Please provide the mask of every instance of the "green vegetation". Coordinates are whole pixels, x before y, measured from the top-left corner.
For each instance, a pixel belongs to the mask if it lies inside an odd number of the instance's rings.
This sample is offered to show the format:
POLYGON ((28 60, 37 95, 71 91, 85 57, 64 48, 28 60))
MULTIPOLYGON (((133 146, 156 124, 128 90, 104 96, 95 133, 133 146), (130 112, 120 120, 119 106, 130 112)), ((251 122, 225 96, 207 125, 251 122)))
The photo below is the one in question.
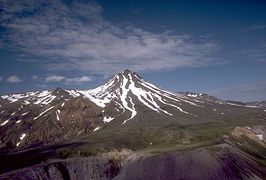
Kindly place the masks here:
MULTIPOLYGON (((114 151, 115 150, 120 151, 124 149, 129 149, 136 152, 143 153, 157 154, 172 151, 179 152, 201 148, 205 148, 210 152, 219 152, 221 148, 220 144, 225 143, 224 139, 224 135, 229 135, 231 131, 236 127, 234 126, 230 126, 223 123, 204 123, 196 125, 189 125, 183 126, 179 124, 170 122, 170 123, 164 125, 154 124, 150 124, 150 126, 130 126, 130 124, 124 128, 119 127, 109 128, 102 128, 102 130, 80 138, 74 138, 70 141, 68 141, 58 146, 52 146, 45 148, 38 149, 16 155, 5 156, 5 162, 9 162, 9 167, 14 167, 12 163, 19 160, 24 163, 18 164, 18 167, 23 167, 27 165, 36 164, 42 161, 61 158, 78 157, 86 157, 98 155, 114 151), (28 154, 35 154, 33 156, 28 154)), ((265 156, 266 158, 266 152, 264 147, 257 143, 245 137, 238 139, 230 137, 233 143, 238 148, 249 154, 262 164, 266 165, 265 156)), ((112 157, 111 160, 116 159, 112 157)), ((120 157, 116 155, 115 157, 120 157)))
POLYGON ((214 140, 218 140, 222 138, 223 136, 224 135, 229 133, 233 128, 234 127, 230 127, 219 125, 209 124, 211 125, 203 125, 195 127, 192 128, 192 131, 191 136, 192 134, 191 142, 192 144, 195 143, 214 140))

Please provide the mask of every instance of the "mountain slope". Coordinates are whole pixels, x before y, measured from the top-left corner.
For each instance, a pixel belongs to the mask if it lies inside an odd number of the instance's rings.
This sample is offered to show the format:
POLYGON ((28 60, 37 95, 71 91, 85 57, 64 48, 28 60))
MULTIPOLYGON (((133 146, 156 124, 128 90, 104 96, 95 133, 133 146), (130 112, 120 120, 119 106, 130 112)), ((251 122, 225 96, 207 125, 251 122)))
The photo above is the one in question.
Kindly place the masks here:
POLYGON ((55 143, 73 136, 93 130, 99 124, 101 124, 101 109, 93 103, 82 98, 76 98, 71 91, 66 91, 62 89, 57 89, 53 91, 48 91, 29 93, 16 95, 2 96, 1 111, 0 119, 1 118, 0 130, 1 138, 0 148, 11 149, 23 147, 24 145, 45 144, 51 142, 55 143))
MULTIPOLYGON (((247 168, 255 169, 257 177, 264 177, 263 171, 265 162, 266 108, 260 103, 252 103, 252 104, 222 100, 205 94, 189 93, 172 93, 162 89, 146 81, 134 72, 129 70, 125 70, 111 78, 108 82, 101 86, 90 90, 66 90, 58 88, 51 91, 42 91, 4 95, 0 99, 0 159, 5 160, 5 165, 0 166, 0 174, 12 170, 34 165, 47 160, 81 156, 90 156, 115 150, 129 149, 138 155, 142 155, 145 160, 144 164, 154 162, 153 158, 158 158, 150 155, 154 153, 183 152, 179 155, 168 155, 174 159, 186 157, 187 151, 195 150, 195 154, 200 154, 191 159, 196 162, 195 168, 199 170, 197 164, 204 163, 204 157, 217 160, 215 168, 218 174, 223 172, 218 171, 217 167, 222 164, 227 168, 236 168, 233 174, 240 177, 248 177, 253 175, 248 169, 244 174, 240 172, 239 164, 220 162, 224 160, 228 162, 231 156, 241 159, 247 164, 247 168), (235 127, 241 127, 240 131, 235 127), (200 148, 204 149, 202 154, 200 148)), ((122 167, 123 162, 118 163, 121 174, 116 174, 118 179, 130 173, 124 167, 133 167, 143 176, 142 165, 136 168, 137 160, 122 167)), ((43 166, 42 166, 34 173, 43 172, 43 166)), ((156 168, 151 171, 149 178, 156 172, 156 168)), ((175 160, 174 167, 179 167, 175 160)), ((52 168, 58 168, 53 163, 52 168)), ((183 163, 188 163, 185 158, 183 163)), ((184 175, 188 177, 189 173, 184 175)))
POLYGON ((175 94, 161 89, 147 82, 135 73, 129 70, 125 71, 116 75, 104 85, 92 90, 64 90, 59 88, 52 91, 32 92, 21 94, 13 94, 0 96, 0 149, 14 149, 39 143, 44 144, 56 143, 60 141, 67 140, 79 135, 90 134, 103 128, 123 128, 123 126, 131 126, 129 122, 133 120, 139 124, 145 126, 155 124, 172 124, 179 127, 207 123, 233 124, 242 125, 247 125, 253 122, 261 121, 264 122, 266 112, 262 109, 249 106, 230 103, 209 96, 205 94, 177 93, 175 94))

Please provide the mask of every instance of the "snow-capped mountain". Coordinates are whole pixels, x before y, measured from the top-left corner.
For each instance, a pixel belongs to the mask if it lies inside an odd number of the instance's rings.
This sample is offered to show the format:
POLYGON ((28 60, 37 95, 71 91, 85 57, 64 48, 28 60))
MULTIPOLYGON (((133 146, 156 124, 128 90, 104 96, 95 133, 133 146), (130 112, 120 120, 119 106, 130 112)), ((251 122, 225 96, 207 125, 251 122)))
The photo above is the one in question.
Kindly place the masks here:
POLYGON ((133 122, 146 126, 156 123, 176 123, 180 126, 221 121, 228 121, 235 118, 239 119, 250 118, 250 112, 264 116, 266 113, 264 109, 256 106, 256 108, 241 104, 230 103, 204 94, 188 93, 172 93, 162 89, 146 81, 134 72, 129 70, 126 70, 116 75, 105 84, 92 90, 66 90, 58 88, 52 91, 44 91, 30 92, 19 94, 2 95, 0 99, 0 149, 13 149, 25 147, 38 144, 43 144, 56 143, 67 140, 80 135, 89 135, 102 130, 106 129, 131 127, 133 122))
POLYGON ((183 96, 179 94, 175 94, 161 89, 147 82, 132 71, 127 70, 115 76, 112 79, 102 86, 92 90, 84 91, 76 91, 93 102, 98 106, 102 108, 112 108, 116 110, 118 116, 125 114, 129 114, 124 119, 123 124, 132 119, 136 116, 141 109, 145 108, 153 112, 158 113, 158 115, 163 114, 170 116, 174 116, 172 112, 166 109, 173 109, 182 113, 189 115, 190 113, 186 111, 181 108, 182 103, 187 103, 191 105, 200 106, 194 102, 189 100, 188 96, 183 96))
POLYGON ((144 176, 147 171, 151 173, 149 177, 158 177, 153 174, 158 171, 157 166, 150 169, 158 161, 166 163, 161 167, 168 169, 162 172, 168 173, 169 161, 174 162, 172 167, 182 164, 201 164, 208 164, 202 169, 208 169, 211 163, 218 165, 213 169, 207 171, 216 177, 238 177, 253 176, 255 171, 257 177, 265 177, 265 168, 257 162, 265 159, 266 115, 266 109, 263 103, 245 103, 221 100, 203 93, 172 93, 156 86, 146 81, 134 72, 129 70, 125 70, 111 78, 108 82, 101 86, 90 90, 67 90, 59 88, 52 90, 3 95, 0 98, 0 159, 5 163, 0 163, 0 173, 9 173, 0 175, 0 179, 16 179, 31 177, 41 177, 48 179, 71 176, 75 179, 83 173, 100 177, 107 176, 106 172, 112 172, 110 177, 116 176, 120 173, 122 179, 127 179, 136 175, 144 176), (99 155, 106 152, 110 152, 111 157, 105 155, 87 158, 87 156, 99 155), (166 153, 159 156, 149 152, 162 152, 166 153), (228 169, 234 169, 234 175, 228 174, 228 169), (247 164, 244 170, 238 163, 247 164), (132 167, 137 173, 130 174, 132 167), (179 153, 169 153, 170 149, 179 153), (222 165, 224 173, 220 174, 222 165), (100 166, 102 171, 97 175, 100 166), (152 164, 147 166, 147 161, 152 164), (166 158, 165 154, 172 158, 166 158), (142 171, 148 166, 148 170, 142 171), (131 156, 132 151, 136 153, 131 156), (59 159, 53 161, 54 157, 59 159), (126 156, 122 152, 127 152, 126 156))

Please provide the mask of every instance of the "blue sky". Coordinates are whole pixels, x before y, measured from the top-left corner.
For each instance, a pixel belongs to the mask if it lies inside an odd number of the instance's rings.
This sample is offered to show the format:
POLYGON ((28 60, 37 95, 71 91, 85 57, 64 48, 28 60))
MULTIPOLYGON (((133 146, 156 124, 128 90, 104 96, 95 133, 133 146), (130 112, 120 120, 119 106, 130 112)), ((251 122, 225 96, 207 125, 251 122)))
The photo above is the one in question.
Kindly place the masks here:
POLYGON ((224 99, 247 101, 254 101, 266 99, 266 2, 258 0, 230 0, 193 0, 176 1, 119 0, 79 1, 33 0, 18 1, 1 0, 0 7, 0 93, 32 91, 60 87, 64 88, 89 89, 102 84, 113 75, 127 68, 135 71, 149 81, 167 90, 178 91, 205 92, 224 99))

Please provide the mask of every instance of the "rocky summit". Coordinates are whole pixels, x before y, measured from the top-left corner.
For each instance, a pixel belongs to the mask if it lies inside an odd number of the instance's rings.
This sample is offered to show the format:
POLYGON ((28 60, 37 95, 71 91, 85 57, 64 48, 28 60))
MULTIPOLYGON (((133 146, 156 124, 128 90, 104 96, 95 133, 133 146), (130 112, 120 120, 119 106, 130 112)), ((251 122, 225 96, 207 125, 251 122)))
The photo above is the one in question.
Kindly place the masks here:
POLYGON ((106 84, 91 90, 68 90, 59 88, 51 90, 2 95, 0 99, 0 172, 0 179, 266 179, 266 107, 264 101, 247 103, 223 100, 201 93, 182 92, 178 93, 167 91, 148 82, 131 70, 125 70, 111 78, 106 84))

